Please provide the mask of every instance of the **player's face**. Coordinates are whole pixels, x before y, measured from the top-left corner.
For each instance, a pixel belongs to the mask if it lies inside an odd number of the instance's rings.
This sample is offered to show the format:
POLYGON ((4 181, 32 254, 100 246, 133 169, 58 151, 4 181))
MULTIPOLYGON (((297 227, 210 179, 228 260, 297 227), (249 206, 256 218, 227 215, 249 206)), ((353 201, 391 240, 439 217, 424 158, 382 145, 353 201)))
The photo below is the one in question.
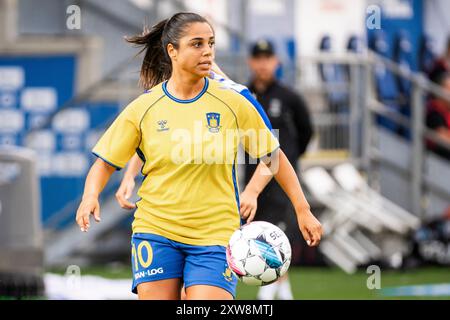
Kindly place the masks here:
POLYGON ((278 59, 273 55, 260 55, 260 56, 249 58, 249 66, 253 74, 255 79, 265 82, 269 82, 274 78, 276 69, 278 65, 278 59))
POLYGON ((208 23, 195 22, 187 26, 185 35, 180 40, 178 49, 169 50, 169 55, 171 55, 174 69, 178 68, 186 72, 202 77, 208 76, 211 69, 214 58, 215 50, 215 40, 214 33, 211 27, 208 23))

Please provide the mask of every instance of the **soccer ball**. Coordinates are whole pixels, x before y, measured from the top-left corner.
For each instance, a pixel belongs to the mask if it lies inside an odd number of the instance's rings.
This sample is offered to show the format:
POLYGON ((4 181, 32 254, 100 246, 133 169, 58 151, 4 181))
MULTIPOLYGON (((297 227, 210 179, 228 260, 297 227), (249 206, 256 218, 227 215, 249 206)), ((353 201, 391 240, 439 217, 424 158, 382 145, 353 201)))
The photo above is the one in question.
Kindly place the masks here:
POLYGON ((226 251, 227 260, 229 267, 239 280, 248 285, 263 286, 274 282, 288 270, 291 260, 291 247, 288 239, 284 232, 276 226, 268 222, 260 221, 255 221, 241 227, 233 233, 229 241, 226 251))

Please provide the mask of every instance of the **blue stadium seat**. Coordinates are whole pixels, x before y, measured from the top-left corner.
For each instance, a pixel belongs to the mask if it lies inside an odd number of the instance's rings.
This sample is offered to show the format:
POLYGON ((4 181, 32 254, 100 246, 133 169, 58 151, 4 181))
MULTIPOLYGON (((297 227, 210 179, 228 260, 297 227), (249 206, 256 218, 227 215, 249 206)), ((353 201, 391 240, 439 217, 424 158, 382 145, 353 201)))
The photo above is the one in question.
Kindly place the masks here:
MULTIPOLYGON (((333 63, 319 63, 319 69, 322 82, 327 86, 326 95, 328 102, 329 113, 335 115, 344 115, 349 113, 349 101, 348 84, 347 71, 344 65, 333 63)), ((325 148, 331 148, 344 149, 348 148, 348 127, 346 124, 338 123, 332 123, 328 128, 329 131, 323 136, 334 137, 331 139, 324 139, 320 141, 321 146, 325 148)), ((332 46, 330 37, 327 35, 322 38, 320 45, 320 51, 324 53, 331 52, 332 46)))
MULTIPOLYGON (((394 74, 385 68, 384 64, 381 63, 375 66, 374 75, 376 90, 378 99, 391 110, 400 114, 401 110, 401 106, 399 102, 400 92, 394 74)), ((380 31, 374 33, 373 37, 370 39, 369 46, 374 52, 384 57, 391 59, 390 54, 390 47, 384 32, 380 30, 380 31)), ((401 127, 394 121, 384 116, 377 116, 377 122, 379 125, 397 133, 401 127)))
POLYGON ((349 39, 347 45, 347 51, 353 53, 359 54, 363 52, 363 48, 361 39, 357 36, 356 35, 352 35, 349 39))
MULTIPOLYGON (((412 71, 414 70, 413 61, 413 50, 409 35, 406 31, 402 30, 398 34, 395 40, 394 45, 394 61, 400 65, 404 68, 412 71)), ((406 97, 409 97, 411 90, 411 82, 403 78, 397 77, 397 80, 400 92, 406 97)))
MULTIPOLYGON (((349 37, 347 44, 347 52, 351 54, 362 54, 363 52, 363 43, 361 38, 356 35, 353 35, 349 37)), ((351 81, 350 66, 351 65, 345 65, 345 70, 347 81, 351 81)), ((355 80, 358 81, 360 80, 355 80)))
MULTIPOLYGON (((333 89, 333 86, 346 84, 346 77, 344 68, 340 65, 332 63, 319 63, 319 69, 322 81, 331 88, 327 93, 330 104, 336 106, 339 110, 348 108, 348 93, 340 89, 333 89)), ((331 52, 331 38, 327 35, 322 38, 320 45, 320 51, 324 53, 331 52)))
POLYGON ((434 63, 437 57, 437 56, 434 51, 433 44, 433 39, 427 35, 424 34, 421 38, 420 43, 420 45, 418 57, 418 62, 419 70, 427 75, 431 73, 434 63))
MULTIPOLYGON (((407 31, 401 30, 397 35, 394 45, 394 58, 395 62, 402 66, 406 70, 414 71, 414 63, 413 46, 409 35, 407 31)), ((412 86, 411 82, 403 77, 398 76, 396 78, 399 90, 401 95, 400 105, 401 111, 400 109, 401 114, 410 119, 411 113, 411 92, 412 86)), ((406 138, 410 138, 410 133, 406 128, 401 127, 399 133, 406 138)))
POLYGON ((49 219, 57 215, 73 200, 78 198, 83 190, 84 181, 90 162, 94 160, 90 150, 106 126, 120 110, 117 101, 110 101, 90 103, 86 102, 77 104, 63 110, 59 108, 73 97, 75 73, 76 57, 72 56, 45 56, 13 57, 0 56, 0 145, 15 145, 29 147, 37 152, 38 164, 42 193, 41 203, 42 211, 42 221, 45 227, 49 219), (42 70, 53 70, 50 73, 42 70))

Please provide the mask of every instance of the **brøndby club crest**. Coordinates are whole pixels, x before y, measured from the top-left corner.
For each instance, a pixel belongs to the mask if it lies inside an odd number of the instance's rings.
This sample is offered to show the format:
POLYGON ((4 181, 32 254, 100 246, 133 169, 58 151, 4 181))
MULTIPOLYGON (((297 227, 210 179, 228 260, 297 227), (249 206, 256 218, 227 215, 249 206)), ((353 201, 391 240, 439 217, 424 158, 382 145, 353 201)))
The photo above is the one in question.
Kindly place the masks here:
POLYGON ((221 127, 220 124, 220 114, 218 113, 208 113, 206 114, 207 122, 207 126, 210 132, 214 133, 218 133, 219 132, 221 127))

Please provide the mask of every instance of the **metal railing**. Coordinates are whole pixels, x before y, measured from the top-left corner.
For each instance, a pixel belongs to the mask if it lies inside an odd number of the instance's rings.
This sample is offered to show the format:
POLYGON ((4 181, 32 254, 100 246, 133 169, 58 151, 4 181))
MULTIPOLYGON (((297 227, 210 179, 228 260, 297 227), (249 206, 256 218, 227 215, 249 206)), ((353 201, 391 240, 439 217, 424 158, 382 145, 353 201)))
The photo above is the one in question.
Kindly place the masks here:
POLYGON ((297 74, 297 87, 299 92, 303 94, 307 101, 311 112, 316 134, 315 150, 310 150, 311 152, 322 151, 351 150, 353 155, 361 153, 357 150, 361 144, 359 137, 357 133, 358 123, 361 117, 361 111, 358 107, 362 98, 360 95, 361 88, 355 89, 359 84, 362 73, 361 66, 362 62, 360 56, 351 54, 338 56, 329 54, 319 54, 312 56, 304 56, 300 57, 297 63, 298 67, 297 74), (331 83, 324 82, 321 78, 319 69, 322 65, 325 69, 328 66, 336 66, 344 77, 341 81, 335 81, 331 83))
MULTIPOLYGON (((429 140, 442 147, 450 150, 450 145, 425 125, 426 96, 430 94, 450 102, 450 94, 425 78, 422 74, 411 72, 390 60, 369 51, 364 54, 347 54, 339 56, 331 54, 320 54, 310 57, 300 57, 299 62, 298 78, 299 82, 299 90, 310 102, 310 106, 318 135, 330 135, 337 134, 340 129, 346 131, 345 135, 349 140, 343 144, 348 146, 351 161, 361 169, 367 172, 371 184, 375 185, 380 164, 390 166, 404 176, 409 182, 409 192, 411 196, 410 210, 419 217, 424 217, 424 198, 425 190, 429 190, 439 193, 441 197, 449 199, 450 205, 450 191, 442 188, 426 178, 424 171, 426 157, 432 153, 425 148, 425 141, 429 140), (381 65, 395 76, 405 79, 411 83, 411 93, 410 99, 411 116, 407 117, 390 109, 380 101, 376 95, 374 79, 375 68, 381 65), (410 133, 408 138, 398 138, 411 148, 410 158, 412 164, 406 169, 399 166, 386 155, 381 155, 377 145, 377 132, 381 129, 375 120, 380 116, 386 117, 410 133), (324 86, 318 75, 318 68, 319 64, 333 64, 347 68, 348 72, 348 77, 346 81, 333 85, 324 86), (332 90, 344 92, 348 95, 348 113, 343 116, 344 123, 336 121, 336 113, 327 109, 327 96, 332 90)), ((333 140, 325 139, 319 145, 319 149, 337 149, 338 145, 333 144, 333 140)))
MULTIPOLYGON (((425 157, 429 152, 425 147, 425 141, 430 140, 442 147, 450 150, 450 145, 441 139, 431 130, 425 126, 426 96, 430 94, 450 102, 450 94, 446 92, 440 87, 429 81, 422 74, 416 74, 406 69, 383 57, 377 55, 373 53, 369 53, 369 76, 375 65, 381 63, 393 74, 411 82, 412 87, 410 100, 411 116, 410 118, 388 115, 392 120, 402 126, 409 125, 408 129, 411 131, 411 139, 410 144, 412 149, 411 158, 411 164, 408 176, 410 183, 410 190, 412 202, 410 207, 413 213, 420 217, 424 218, 424 210, 423 199, 425 188, 429 188, 433 189, 433 183, 426 182, 424 179, 425 157)), ((376 125, 374 121, 374 115, 383 113, 386 115, 387 108, 379 104, 373 95, 369 95, 366 100, 364 124, 367 145, 363 163, 370 172, 374 161, 384 161, 370 152, 373 144, 373 134, 376 129, 376 125)), ((450 193, 446 194, 450 205, 450 193)), ((368 77, 367 81, 373 80, 373 77, 368 77)))

